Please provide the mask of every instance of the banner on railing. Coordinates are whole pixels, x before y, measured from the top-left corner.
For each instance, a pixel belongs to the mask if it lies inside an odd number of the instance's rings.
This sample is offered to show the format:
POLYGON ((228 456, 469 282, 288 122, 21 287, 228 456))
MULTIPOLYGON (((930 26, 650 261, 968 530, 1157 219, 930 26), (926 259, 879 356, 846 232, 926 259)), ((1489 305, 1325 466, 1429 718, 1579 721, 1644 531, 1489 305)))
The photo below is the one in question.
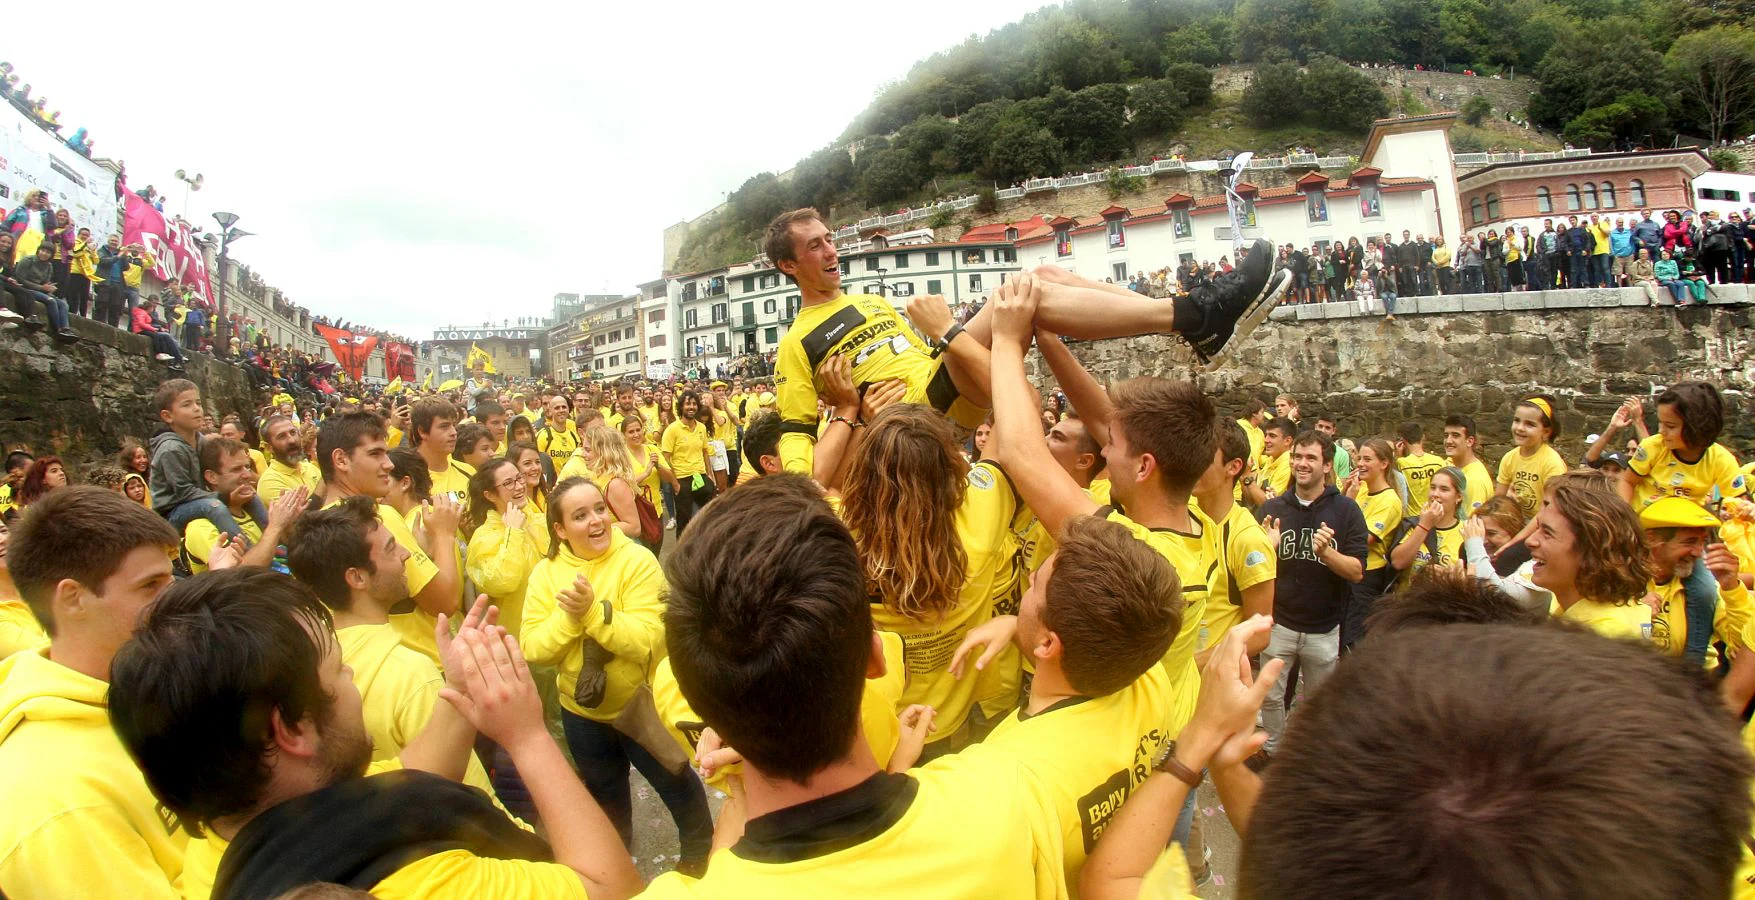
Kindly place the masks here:
POLYGON ((113 189, 114 177, 112 173, 74 151, 8 103, 0 103, 0 204, 9 210, 22 204, 26 193, 33 189, 42 189, 47 193, 52 210, 67 209, 76 226, 91 228, 95 245, 102 245, 109 235, 116 231, 119 206, 113 189))
POLYGON ((167 218, 138 195, 124 191, 125 205, 123 245, 139 243, 155 258, 154 276, 165 281, 175 280, 191 288, 204 300, 212 302, 211 284, 202 247, 187 224, 167 218))
POLYGON ((319 334, 325 339, 343 370, 355 381, 362 380, 366 361, 378 344, 378 336, 356 334, 351 331, 321 324, 314 325, 319 334))

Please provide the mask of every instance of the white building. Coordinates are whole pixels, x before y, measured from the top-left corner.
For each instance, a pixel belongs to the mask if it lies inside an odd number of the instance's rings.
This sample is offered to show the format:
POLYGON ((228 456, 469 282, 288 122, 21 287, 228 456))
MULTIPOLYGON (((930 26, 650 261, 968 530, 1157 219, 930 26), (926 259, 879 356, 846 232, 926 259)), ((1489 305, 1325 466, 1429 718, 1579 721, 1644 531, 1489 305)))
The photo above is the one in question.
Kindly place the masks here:
POLYGON ((675 372, 680 354, 681 343, 679 339, 677 307, 672 298, 667 280, 661 278, 639 285, 640 338, 645 354, 645 377, 656 379, 667 379, 675 372))
POLYGON ((586 314, 584 325, 590 340, 591 373, 595 378, 613 380, 626 376, 644 374, 640 327, 642 296, 635 294, 604 303, 586 314))
POLYGON ((729 361, 732 356, 726 267, 669 278, 668 293, 679 317, 678 331, 683 349, 678 360, 684 367, 702 366, 710 370, 729 361))

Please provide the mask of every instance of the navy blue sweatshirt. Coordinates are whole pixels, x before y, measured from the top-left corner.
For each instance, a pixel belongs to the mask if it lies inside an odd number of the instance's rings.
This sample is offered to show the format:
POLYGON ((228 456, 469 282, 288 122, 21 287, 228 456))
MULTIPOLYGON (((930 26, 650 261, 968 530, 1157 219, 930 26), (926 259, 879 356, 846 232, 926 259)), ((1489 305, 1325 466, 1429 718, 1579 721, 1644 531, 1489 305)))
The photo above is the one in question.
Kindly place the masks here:
POLYGON ((1311 549, 1312 536, 1325 523, 1334 532, 1334 545, 1339 552, 1358 559, 1363 568, 1367 554, 1367 529, 1360 506, 1331 485, 1315 500, 1306 506, 1292 490, 1269 499, 1259 510, 1261 519, 1278 518, 1281 530, 1277 551, 1278 567, 1275 583, 1274 623, 1304 634, 1322 634, 1339 627, 1352 592, 1352 585, 1321 562, 1311 549))

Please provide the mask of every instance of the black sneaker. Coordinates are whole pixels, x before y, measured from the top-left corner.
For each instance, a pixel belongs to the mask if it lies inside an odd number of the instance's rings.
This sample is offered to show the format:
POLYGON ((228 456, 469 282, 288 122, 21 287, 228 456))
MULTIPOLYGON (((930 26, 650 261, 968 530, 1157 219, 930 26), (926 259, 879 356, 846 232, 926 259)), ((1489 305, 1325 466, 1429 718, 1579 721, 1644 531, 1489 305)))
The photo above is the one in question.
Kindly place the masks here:
POLYGON ((80 339, 77 333, 70 328, 56 330, 54 337, 58 340, 69 343, 79 341, 80 339))
POLYGON ((44 327, 45 323, 39 316, 31 315, 24 318, 22 323, 24 327, 35 329, 44 327))
POLYGON ((1233 336, 1245 336, 1256 328, 1275 307, 1293 279, 1289 271, 1274 269, 1274 247, 1267 240, 1256 240, 1243 261, 1231 272, 1216 276, 1210 285, 1197 286, 1190 294, 1190 298, 1203 314, 1201 323, 1196 329, 1180 332, 1204 365, 1215 366, 1223 359, 1225 349, 1233 336))

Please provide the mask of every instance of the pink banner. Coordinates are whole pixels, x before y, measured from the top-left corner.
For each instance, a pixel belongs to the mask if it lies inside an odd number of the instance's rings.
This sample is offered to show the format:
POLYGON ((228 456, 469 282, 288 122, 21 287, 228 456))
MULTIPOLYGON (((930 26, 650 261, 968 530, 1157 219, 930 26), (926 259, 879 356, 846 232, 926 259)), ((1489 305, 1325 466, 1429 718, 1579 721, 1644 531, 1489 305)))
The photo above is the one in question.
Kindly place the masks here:
POLYGON ((188 226, 168 219, 135 193, 123 191, 125 206, 123 244, 141 244, 155 258, 156 264, 152 271, 153 276, 165 281, 175 280, 189 287, 204 300, 213 303, 210 280, 201 245, 188 226))

